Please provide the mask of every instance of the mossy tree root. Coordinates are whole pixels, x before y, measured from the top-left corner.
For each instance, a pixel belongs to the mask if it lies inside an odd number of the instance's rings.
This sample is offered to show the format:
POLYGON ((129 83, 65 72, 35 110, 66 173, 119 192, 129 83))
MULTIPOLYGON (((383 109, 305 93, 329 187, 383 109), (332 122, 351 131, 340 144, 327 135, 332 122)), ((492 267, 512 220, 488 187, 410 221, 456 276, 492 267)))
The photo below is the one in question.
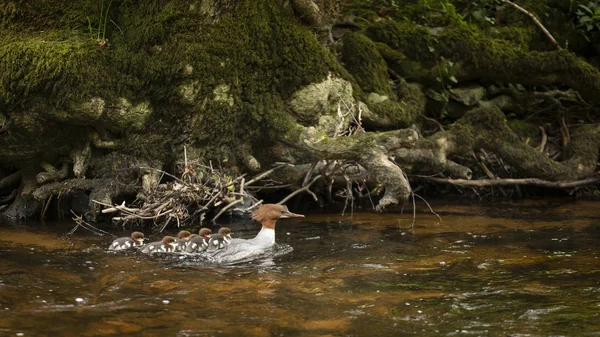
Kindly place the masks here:
POLYGON ((22 174, 20 170, 19 170, 1 179, 0 180, 0 191, 13 187, 17 186, 20 183, 22 174))
POLYGON ((38 170, 37 162, 28 162, 23 164, 20 170, 20 184, 18 191, 14 200, 2 215, 3 220, 7 222, 16 222, 33 218, 39 211, 41 207, 41 203, 37 200, 33 198, 32 193, 37 187, 36 175, 38 170))
POLYGON ((555 161, 535 148, 526 144, 508 127, 504 114, 496 107, 489 105, 484 105, 470 111, 446 131, 436 133, 428 138, 421 140, 412 150, 398 150, 393 153, 397 162, 401 167, 420 172, 427 167, 440 169, 437 173, 445 173, 450 176, 466 179, 470 179, 470 170, 446 159, 452 155, 466 155, 475 150, 482 149, 493 152, 519 172, 523 177, 533 177, 549 181, 567 181, 586 178, 594 174, 599 157, 600 143, 600 126, 581 126, 572 133, 571 144, 572 155, 568 160, 561 162, 555 161))
POLYGON ((43 162, 41 165, 45 171, 37 174, 36 179, 38 184, 42 184, 50 182, 55 181, 63 180, 67 178, 69 165, 67 162, 63 162, 60 169, 57 170, 54 166, 48 163, 43 162))
POLYGON ((414 146, 418 139, 418 135, 413 129, 404 129, 379 133, 361 133, 348 137, 331 138, 313 127, 304 128, 300 126, 295 136, 288 136, 287 143, 305 151, 318 160, 332 160, 339 159, 353 162, 365 168, 373 180, 377 181, 379 185, 385 189, 384 196, 380 199, 376 209, 381 212, 388 206, 405 202, 411 194, 411 188, 401 169, 387 157, 390 152, 400 148, 414 146))
POLYGON ((54 195, 60 195, 64 196, 78 191, 89 192, 89 200, 88 204, 89 210, 87 213, 88 218, 95 219, 96 215, 100 214, 101 206, 91 200, 97 200, 108 204, 112 204, 114 199, 119 196, 136 194, 140 190, 140 186, 119 183, 112 179, 71 179, 65 181, 46 184, 36 189, 33 193, 33 197, 39 201, 44 201, 54 195))

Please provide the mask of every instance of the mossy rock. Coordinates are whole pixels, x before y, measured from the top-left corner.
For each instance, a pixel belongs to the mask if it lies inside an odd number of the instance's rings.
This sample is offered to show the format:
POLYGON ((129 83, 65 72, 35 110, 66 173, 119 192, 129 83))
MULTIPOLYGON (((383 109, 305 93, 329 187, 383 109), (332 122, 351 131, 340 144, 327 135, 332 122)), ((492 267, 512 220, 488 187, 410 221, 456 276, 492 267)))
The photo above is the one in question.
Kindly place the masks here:
POLYGON ((336 77, 328 76, 324 81, 307 86, 297 91, 288 102, 292 112, 297 117, 299 122, 306 125, 315 125, 323 115, 330 115, 337 116, 338 105, 345 106, 352 106, 354 102, 352 84, 347 81, 336 77))
POLYGON ((143 129, 146 122, 152 113, 152 109, 149 102, 145 101, 134 103, 125 98, 120 98, 111 107, 107 109, 103 118, 104 126, 111 131, 121 133, 127 131, 139 131, 143 129))
POLYGON ((344 62, 345 67, 354 77, 362 89, 366 92, 372 92, 387 96, 394 97, 387 71, 388 66, 380 53, 377 45, 370 39, 362 33, 359 32, 350 34, 343 39, 342 61, 344 62))
POLYGON ((378 117, 365 116, 365 121, 368 125, 368 120, 372 121, 374 127, 392 128, 390 127, 402 128, 407 127, 414 123, 418 116, 424 113, 425 105, 425 96, 418 84, 411 84, 403 82, 399 85, 398 96, 400 97, 398 102, 391 100, 389 97, 375 93, 368 94, 367 103, 370 111, 378 117))

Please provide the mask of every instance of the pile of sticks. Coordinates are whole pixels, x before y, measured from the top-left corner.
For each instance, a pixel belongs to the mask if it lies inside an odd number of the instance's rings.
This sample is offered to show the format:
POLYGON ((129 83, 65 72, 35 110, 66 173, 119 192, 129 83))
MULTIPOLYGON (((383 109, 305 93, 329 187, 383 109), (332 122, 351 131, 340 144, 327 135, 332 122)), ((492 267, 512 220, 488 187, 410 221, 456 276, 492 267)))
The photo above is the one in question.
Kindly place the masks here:
POLYGON ((267 177, 276 170, 291 164, 279 163, 273 168, 254 177, 246 182, 245 174, 234 178, 228 175, 222 170, 200 164, 196 161, 188 161, 186 153, 184 163, 180 170, 182 174, 178 177, 158 169, 147 167, 141 167, 146 170, 154 170, 162 175, 160 181, 167 176, 169 181, 165 183, 161 183, 142 193, 132 205, 120 204, 109 204, 95 200, 92 201, 106 207, 102 210, 102 214, 114 214, 113 221, 124 225, 130 223, 141 225, 151 222, 155 230, 162 231, 169 226, 182 227, 202 223, 208 213, 214 214, 211 221, 214 221, 226 212, 237 206, 242 213, 249 213, 263 202, 249 193, 246 188, 260 181, 264 185, 267 177))

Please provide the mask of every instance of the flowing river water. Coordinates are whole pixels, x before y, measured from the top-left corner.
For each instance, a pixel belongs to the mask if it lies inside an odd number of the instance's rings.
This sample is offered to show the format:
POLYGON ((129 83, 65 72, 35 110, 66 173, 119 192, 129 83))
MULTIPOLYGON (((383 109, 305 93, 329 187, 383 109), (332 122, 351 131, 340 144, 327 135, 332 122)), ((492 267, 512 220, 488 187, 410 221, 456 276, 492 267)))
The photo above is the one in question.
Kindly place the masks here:
MULTIPOLYGON (((527 202, 485 205, 448 205, 438 202, 432 206, 442 217, 442 223, 425 208, 418 208, 414 228, 411 232, 412 214, 355 213, 351 216, 309 214, 306 218, 282 220, 277 224, 278 255, 248 263, 230 266, 210 266, 177 256, 149 257, 138 252, 112 253, 105 250, 112 238, 101 237, 79 230, 69 240, 61 236, 73 227, 73 222, 0 228, 0 336, 600 336, 600 204, 592 202, 527 202)), ((229 224, 236 237, 252 237, 260 226, 248 219, 229 224)), ((117 227, 110 227, 115 234, 123 236, 117 227)))

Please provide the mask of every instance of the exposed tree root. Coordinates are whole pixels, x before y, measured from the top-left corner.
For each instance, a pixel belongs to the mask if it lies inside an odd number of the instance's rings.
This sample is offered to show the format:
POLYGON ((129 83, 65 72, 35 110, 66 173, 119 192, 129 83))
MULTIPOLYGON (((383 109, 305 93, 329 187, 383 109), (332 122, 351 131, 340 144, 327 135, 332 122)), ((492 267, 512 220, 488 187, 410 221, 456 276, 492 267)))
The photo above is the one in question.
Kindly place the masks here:
POLYGON ((470 170, 446 159, 452 155, 466 155, 477 149, 484 149, 493 152, 515 169, 523 176, 536 177, 542 180, 555 181, 569 181, 587 178, 595 172, 599 154, 600 142, 600 126, 580 126, 571 137, 571 147, 573 155, 563 162, 557 162, 532 147, 525 144, 507 126, 504 115, 497 108, 490 106, 483 106, 469 112, 446 131, 437 133, 426 139, 421 140, 414 149, 408 150, 404 149, 394 152, 395 161, 402 167, 409 168, 411 172, 422 172, 441 173, 448 176, 466 179, 471 179, 470 170))
POLYGON ((42 167, 46 172, 41 172, 37 174, 36 179, 38 184, 42 184, 50 182, 55 181, 63 180, 67 178, 69 165, 65 162, 66 163, 62 163, 61 168, 58 170, 50 164, 46 163, 42 163, 42 167))
POLYGON ((461 186, 476 187, 508 186, 526 186, 524 185, 561 189, 567 189, 595 184, 600 182, 600 177, 594 177, 581 180, 571 181, 558 181, 556 182, 543 180, 534 178, 520 179, 497 179, 493 180, 485 179, 477 180, 455 179, 451 179, 431 177, 421 176, 416 175, 413 176, 421 180, 438 183, 449 184, 461 186))
POLYGON ((0 191, 9 188, 16 186, 20 183, 22 175, 22 172, 19 170, 1 179, 0 180, 0 191))
POLYGON ((373 178, 385 189, 385 193, 377 205, 377 210, 382 210, 388 206, 404 202, 409 197, 411 189, 409 183, 404 177, 402 170, 396 164, 389 160, 388 155, 391 151, 404 147, 412 147, 418 139, 418 135, 414 130, 406 129, 380 133, 360 133, 350 137, 331 138, 311 127, 307 128, 302 128, 302 132, 296 135, 296 141, 290 144, 299 147, 319 159, 326 159, 330 160, 341 159, 357 163, 366 169, 373 178))
POLYGON ((135 195, 139 190, 138 186, 119 183, 112 179, 71 179, 65 181, 46 184, 36 189, 33 193, 33 197, 38 201, 42 202, 54 195, 59 197, 78 191, 90 192, 90 196, 88 218, 94 219, 100 212, 100 206, 91 200, 99 200, 110 203, 118 196, 129 195, 135 195))

